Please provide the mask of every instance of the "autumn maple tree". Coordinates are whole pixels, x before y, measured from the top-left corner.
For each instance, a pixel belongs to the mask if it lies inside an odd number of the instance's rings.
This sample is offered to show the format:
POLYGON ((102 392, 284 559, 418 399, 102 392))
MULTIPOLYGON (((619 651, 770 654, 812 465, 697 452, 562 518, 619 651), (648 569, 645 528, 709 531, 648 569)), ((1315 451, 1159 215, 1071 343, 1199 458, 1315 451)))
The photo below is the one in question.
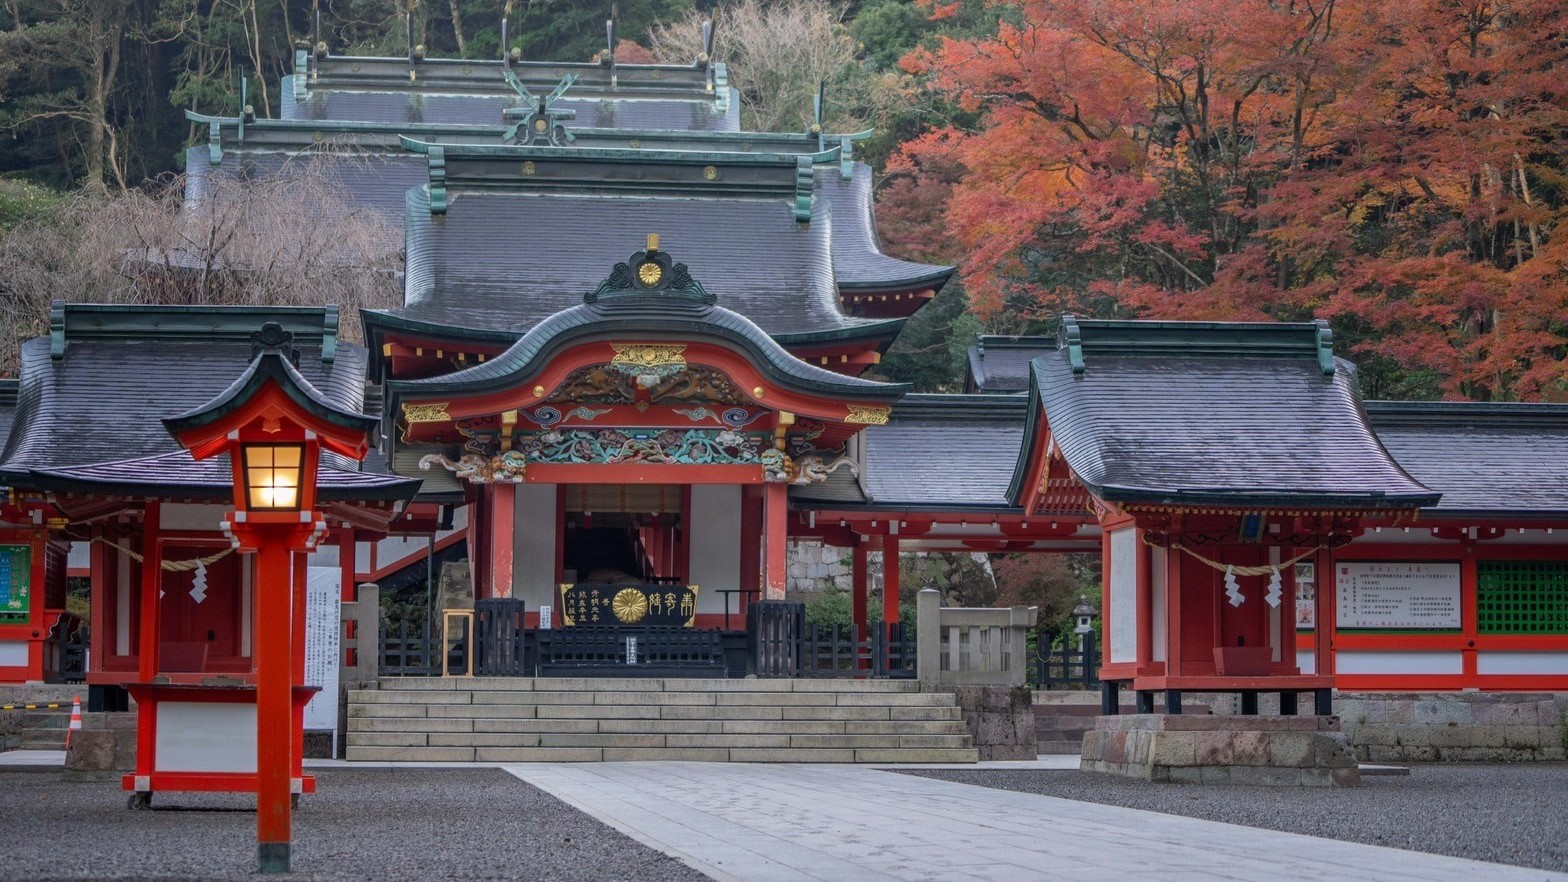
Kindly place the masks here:
MULTIPOLYGON (((1365 366, 1371 393, 1508 399, 1568 397, 1568 243, 1555 230, 1568 206, 1564 186, 1568 115, 1568 8, 1556 0, 1386 0, 1379 2, 1260 0, 1029 0, 994 7, 1001 21, 993 38, 943 41, 907 55, 903 64, 933 91, 981 120, 978 126, 938 125, 903 146, 889 170, 911 182, 887 192, 947 193, 941 219, 976 310, 982 317, 1078 313, 1188 319, 1330 319, 1365 366)), ((932 16, 952 15, 959 4, 930 4, 932 16)))

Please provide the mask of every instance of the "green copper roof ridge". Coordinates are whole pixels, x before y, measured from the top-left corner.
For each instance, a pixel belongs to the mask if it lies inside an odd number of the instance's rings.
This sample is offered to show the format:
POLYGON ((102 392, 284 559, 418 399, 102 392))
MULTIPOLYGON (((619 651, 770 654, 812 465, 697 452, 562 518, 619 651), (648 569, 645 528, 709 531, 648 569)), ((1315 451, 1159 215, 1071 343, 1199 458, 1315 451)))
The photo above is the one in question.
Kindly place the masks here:
MULTIPOLYGON (((394 123, 362 120, 329 120, 259 118, 246 122, 247 127, 286 132, 331 132, 400 135, 405 132, 466 134, 473 133, 494 133, 498 138, 504 127, 480 124, 423 121, 394 123)), ((817 136, 808 132, 778 131, 722 131, 595 127, 572 127, 573 134, 580 138, 603 137, 624 140, 712 141, 718 143, 736 142, 741 144, 758 140, 797 140, 804 143, 817 142, 817 136)), ((234 128, 239 125, 242 117, 205 114, 186 109, 184 115, 187 121, 199 125, 234 128)), ((856 142, 873 137, 875 128, 849 133, 832 133, 824 135, 827 140, 856 142)), ((834 156, 818 160, 825 163, 839 157, 842 146, 823 151, 812 151, 812 155, 823 157, 834 156)), ((516 145, 472 145, 477 146, 520 146, 516 145)))
POLYGON ((74 303, 56 299, 51 305, 50 344, 51 359, 66 358, 68 343, 92 340, 133 341, 152 340, 166 341, 188 337, 208 342, 245 342, 268 321, 276 322, 307 344, 320 345, 322 362, 329 364, 335 360, 340 317, 339 306, 191 305, 74 303))
POLYGON ((1368 400, 1362 402, 1373 429, 1415 428, 1439 430, 1466 427, 1493 429, 1524 429, 1554 426, 1559 427, 1568 426, 1568 403, 1540 402, 1413 401, 1402 400, 1368 400))
POLYGON ((1081 374, 1087 369, 1086 355, 1105 354, 1140 356, 1162 356, 1185 355, 1212 357, 1291 357, 1312 356, 1324 376, 1332 376, 1338 368, 1332 349, 1332 332, 1325 320, 1290 323, 1254 322, 1207 322, 1083 319, 1069 314, 1062 316, 1057 335, 1058 348, 1065 351, 1074 373, 1081 374))
POLYGON ((706 164, 720 165, 798 167, 799 160, 809 158, 813 166, 837 161, 839 148, 835 146, 825 151, 799 154, 659 150, 582 146, 558 146, 511 144, 460 144, 423 141, 400 134, 402 148, 410 153, 425 154, 438 146, 450 160, 505 158, 527 159, 531 158, 564 159, 590 158, 615 162, 664 162, 689 165, 706 164))

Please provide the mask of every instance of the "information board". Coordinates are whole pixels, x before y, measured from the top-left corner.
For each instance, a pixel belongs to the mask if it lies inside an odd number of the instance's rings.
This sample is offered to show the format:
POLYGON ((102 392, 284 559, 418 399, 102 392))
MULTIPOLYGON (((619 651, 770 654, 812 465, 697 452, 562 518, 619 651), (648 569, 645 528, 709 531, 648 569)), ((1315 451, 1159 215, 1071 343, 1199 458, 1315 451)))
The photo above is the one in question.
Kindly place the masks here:
POLYGON ((30 612, 31 545, 0 545, 0 623, 27 623, 30 612))
POLYGON ((1335 595, 1338 627, 1356 629, 1418 629, 1455 630, 1461 628, 1461 568, 1458 562, 1418 562, 1398 561, 1348 562, 1336 563, 1335 595))
POLYGON ((338 717, 339 671, 341 624, 341 571, 336 567, 308 567, 307 574, 305 623, 305 685, 321 687, 304 709, 304 728, 308 730, 330 730, 334 732, 334 752, 338 717))

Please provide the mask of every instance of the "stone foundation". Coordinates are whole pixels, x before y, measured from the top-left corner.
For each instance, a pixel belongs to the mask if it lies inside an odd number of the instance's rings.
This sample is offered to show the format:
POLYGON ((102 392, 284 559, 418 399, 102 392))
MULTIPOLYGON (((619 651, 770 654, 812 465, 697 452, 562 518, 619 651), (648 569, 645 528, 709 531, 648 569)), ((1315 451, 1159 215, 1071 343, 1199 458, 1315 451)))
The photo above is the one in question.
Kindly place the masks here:
POLYGON ((941 689, 954 693, 980 760, 1034 760, 1038 754, 1031 690, 1028 686, 954 686, 941 689))
POLYGON ((65 758, 65 767, 68 773, 89 773, 119 771, 126 772, 134 771, 137 735, 136 726, 137 714, 133 712, 83 713, 83 730, 73 733, 65 758))
POLYGON ((1357 757, 1367 762, 1422 762, 1445 761, 1488 762, 1561 761, 1568 757, 1568 693, 1340 693, 1335 705, 1357 757))
POLYGON ((1358 784, 1360 780, 1356 759, 1336 717, 1137 714, 1099 717, 1095 729, 1085 734, 1080 769, 1158 781, 1190 783, 1285 786, 1326 786, 1358 784))

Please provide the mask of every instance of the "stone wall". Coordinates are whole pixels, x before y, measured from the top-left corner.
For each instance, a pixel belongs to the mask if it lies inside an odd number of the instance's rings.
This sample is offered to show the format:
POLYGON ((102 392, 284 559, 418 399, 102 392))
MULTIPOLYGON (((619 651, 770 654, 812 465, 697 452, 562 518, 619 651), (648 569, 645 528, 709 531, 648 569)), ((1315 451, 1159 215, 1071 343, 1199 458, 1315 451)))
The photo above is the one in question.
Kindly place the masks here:
POLYGON ((1038 754, 1031 691, 1028 686, 948 686, 941 690, 954 692, 980 760, 1035 760, 1038 754))
MULTIPOLYGON (((792 594, 839 590, 847 592, 852 590, 851 550, 824 544, 820 541, 798 540, 788 544, 787 590, 792 594)), ((867 568, 874 571, 871 581, 874 591, 880 591, 881 565, 876 555, 872 555, 867 568)))
POLYGON ((1370 762, 1470 761, 1475 762, 1562 761, 1568 756, 1568 693, 1342 693, 1336 696, 1335 706, 1359 759, 1370 762))

